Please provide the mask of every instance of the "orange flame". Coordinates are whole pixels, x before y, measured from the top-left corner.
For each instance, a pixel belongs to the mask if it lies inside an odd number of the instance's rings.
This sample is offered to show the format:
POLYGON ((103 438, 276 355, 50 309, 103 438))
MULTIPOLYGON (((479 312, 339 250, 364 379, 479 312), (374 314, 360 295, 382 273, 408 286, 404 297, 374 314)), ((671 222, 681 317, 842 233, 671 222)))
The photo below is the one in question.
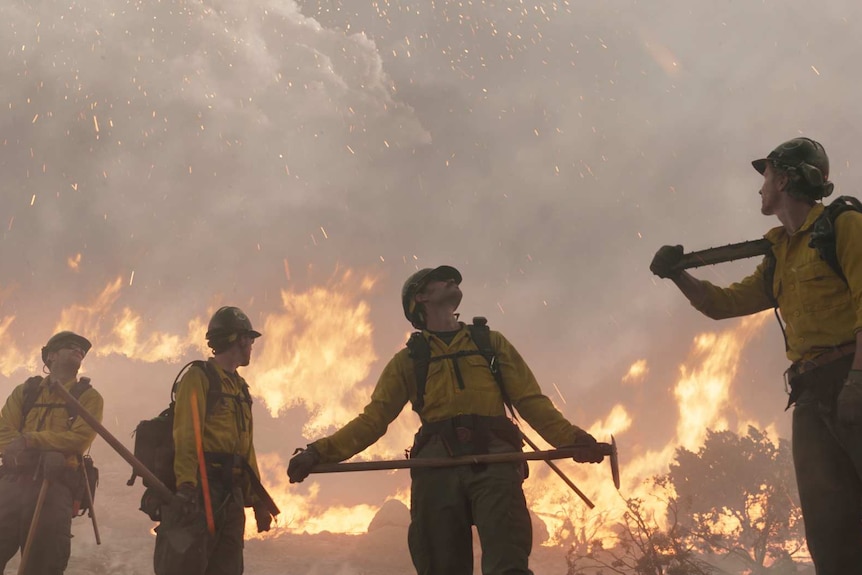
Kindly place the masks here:
MULTIPOLYGON (((268 532, 257 534, 252 510, 247 511, 246 537, 259 539, 276 537, 286 532, 314 534, 324 532, 355 534, 364 533, 380 508, 376 505, 362 504, 352 506, 332 505, 321 500, 320 487, 311 477, 304 482, 308 484, 307 492, 300 492, 297 487, 290 485, 285 472, 286 463, 278 454, 260 454, 257 459, 262 479, 273 499, 282 512, 277 519, 277 524, 268 532)), ((397 499, 409 506, 409 492, 400 490, 388 499, 397 499)))
MULTIPOLYGON (((263 337, 251 366, 245 371, 256 395, 260 397, 274 417, 290 406, 304 405, 310 413, 302 431, 310 439, 316 439, 353 418, 368 401, 373 383, 367 380, 378 357, 374 349, 370 306, 363 298, 375 288, 375 279, 369 276, 356 277, 350 269, 326 284, 303 291, 282 290, 280 309, 263 316, 263 337)), ((679 407, 675 433, 660 449, 634 453, 625 449, 625 434, 637 424, 637 417, 622 404, 616 405, 587 428, 601 441, 613 434, 621 440, 623 496, 641 497, 658 519, 664 517, 665 503, 652 497, 644 480, 666 472, 678 446, 695 449, 702 444, 707 429, 727 429, 732 387, 745 343, 761 329, 768 313, 742 319, 724 332, 698 334, 688 358, 679 368, 679 378, 672 393, 679 407)), ((148 330, 141 315, 119 304, 124 283, 119 277, 107 285, 89 304, 76 304, 62 311, 57 329, 72 329, 93 339, 95 356, 115 354, 146 362, 176 362, 193 353, 207 354, 202 340, 207 319, 195 316, 188 321, 186 333, 171 334, 148 330)), ((532 476, 524 485, 529 505, 547 525, 549 533, 557 535, 547 544, 561 544, 567 518, 579 517, 581 535, 593 532, 604 538, 613 539, 608 516, 624 513, 623 500, 612 486, 607 466, 581 465, 563 461, 558 464, 596 504, 596 509, 589 513, 577 497, 539 462, 531 464, 532 476)), ((314 481, 309 479, 305 491, 289 485, 285 473, 286 462, 276 454, 259 454, 262 478, 283 511, 279 524, 267 537, 286 531, 363 533, 379 508, 375 505, 330 506, 314 481)), ((0 372, 7 376, 20 369, 34 370, 39 348, 21 351, 9 335, 15 316, 0 316, 0 372)), ((398 418, 379 442, 361 454, 359 458, 392 457, 410 444, 419 419, 408 409, 408 414, 398 418)), ((634 362, 622 379, 624 383, 644 382, 651 372, 646 359, 634 362)), ((410 498, 405 490, 391 496, 407 503, 410 498)), ((249 521, 249 537, 256 537, 253 519, 249 521)), ((743 424, 764 428, 747 418, 743 424)), ((770 436, 777 436, 773 425, 770 436)))
POLYGON ((81 253, 77 253, 75 256, 71 256, 67 258, 67 264, 70 269, 76 272, 80 270, 80 266, 82 257, 81 253))
MULTIPOLYGON (((582 532, 595 534, 612 547, 616 537, 612 530, 613 518, 620 518, 625 511, 624 498, 638 497, 644 501, 644 511, 652 516, 661 524, 666 516, 666 501, 652 494, 647 479, 667 472, 678 446, 694 449, 703 444, 707 429, 726 429, 728 424, 724 415, 730 403, 731 389, 745 343, 760 330, 769 314, 765 313, 743 318, 736 326, 722 332, 701 334, 696 337, 687 361, 679 367, 680 377, 673 391, 678 404, 679 417, 675 435, 660 450, 648 450, 635 456, 621 447, 621 488, 619 493, 613 488, 606 466, 577 466, 563 462, 558 464, 596 504, 595 510, 587 511, 576 495, 566 490, 562 483, 540 466, 531 466, 536 471, 524 487, 529 505, 547 525, 549 533, 558 534, 546 543, 555 546, 561 543, 560 537, 576 536, 565 529, 568 517, 580 518, 582 532)), ((589 426, 589 432, 601 440, 611 434, 618 437, 636 422, 623 406, 617 404, 604 420, 589 426)))
POLYGON ((648 365, 646 359, 640 359, 631 365, 628 372, 623 376, 622 381, 624 383, 628 383, 632 384, 641 382, 648 373, 648 365))
MULTIPOLYGON (((304 293, 282 291, 282 312, 267 316, 262 332, 266 333, 265 344, 247 373, 255 383, 255 392, 262 397, 272 416, 277 416, 282 409, 303 403, 309 410, 311 417, 304 428, 312 436, 346 421, 356 413, 357 402, 367 395, 367 390, 357 390, 356 386, 368 377, 372 363, 377 360, 372 341, 373 327, 369 321, 369 305, 347 289, 347 284, 353 281, 352 272, 347 271, 334 285, 314 288, 304 293)), ((374 282, 364 278, 361 284, 363 292, 371 291, 374 282)))
MULTIPOLYGON (((375 280, 367 275, 357 280, 349 269, 326 286, 318 286, 301 293, 286 290, 282 292, 282 311, 267 316, 263 328, 265 344, 248 369, 249 380, 254 382, 255 394, 261 397, 272 415, 277 417, 283 409, 297 405, 304 405, 310 415, 303 428, 303 435, 309 439, 317 439, 346 423, 360 412, 369 399, 373 382, 364 384, 378 358, 373 347, 373 327, 370 320, 370 307, 361 297, 374 288, 375 280)), ((412 435, 416 428, 416 418, 408 416, 397 419, 383 438, 362 454, 362 458, 400 454, 412 441, 412 435)))
POLYGON ((7 377, 19 369, 25 369, 32 371, 36 369, 36 365, 34 359, 28 359, 28 354, 21 352, 9 334, 9 330, 16 316, 7 316, 0 318, 0 341, 3 351, 0 355, 0 373, 7 377))

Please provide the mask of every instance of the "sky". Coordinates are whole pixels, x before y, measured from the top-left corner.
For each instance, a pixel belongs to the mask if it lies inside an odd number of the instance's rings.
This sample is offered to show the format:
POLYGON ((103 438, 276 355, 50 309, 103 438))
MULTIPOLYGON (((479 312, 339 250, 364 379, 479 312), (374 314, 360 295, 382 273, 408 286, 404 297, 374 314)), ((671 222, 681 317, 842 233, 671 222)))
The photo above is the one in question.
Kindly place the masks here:
MULTIPOLYGON (((55 330, 72 326, 94 340, 85 368, 106 399, 106 423, 127 441, 134 422, 158 414, 181 364, 206 353, 201 336, 210 314, 221 305, 240 305, 263 333, 247 375, 257 398, 258 450, 282 456, 348 421, 367 397, 387 359, 402 346, 410 330, 400 308, 400 286, 414 270, 446 263, 464 273, 462 319, 485 315, 525 356, 546 392, 575 424, 590 426, 621 404, 633 420, 619 438, 632 450, 666 445, 679 421, 666 416, 683 363, 697 360, 696 336, 736 328, 738 320, 713 322, 696 313, 670 283, 653 277, 647 267, 657 247, 678 243, 691 250, 756 238, 778 222, 759 214, 760 177, 749 165, 783 141, 803 134, 822 142, 830 156, 835 195, 854 194, 862 178, 854 153, 861 86, 857 76, 862 9, 857 2, 741 1, 453 2, 446 1, 106 2, 37 3, 8 0, 0 10, 0 271, 0 388, 5 394, 39 368, 38 349, 55 330), (644 360, 649 372, 635 384, 622 382, 631 365, 644 360)), ((780 374, 786 366, 778 325, 770 317, 738 352, 731 416, 790 434, 780 374)), ((321 500, 378 504, 405 480, 360 481, 350 490, 342 479, 326 478, 320 482, 321 500)), ((748 261, 707 268, 697 275, 722 285, 741 277, 757 263, 748 261)), ((406 414, 394 437, 376 455, 398 453, 416 420, 406 414)))

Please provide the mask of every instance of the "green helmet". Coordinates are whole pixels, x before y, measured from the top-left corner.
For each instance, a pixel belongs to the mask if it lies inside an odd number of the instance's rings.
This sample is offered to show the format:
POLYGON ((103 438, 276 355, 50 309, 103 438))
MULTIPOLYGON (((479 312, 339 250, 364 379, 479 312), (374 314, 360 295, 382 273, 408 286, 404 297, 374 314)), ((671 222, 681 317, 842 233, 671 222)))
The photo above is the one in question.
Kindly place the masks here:
POLYGON ((771 152, 765 158, 752 161, 752 165, 759 173, 764 174, 767 163, 771 163, 777 167, 798 176, 806 184, 804 194, 808 198, 818 199, 829 196, 833 192, 834 185, 828 181, 829 171, 829 160, 824 148, 820 143, 809 138, 799 137, 787 141, 781 144, 771 152))
POLYGON ((262 334, 254 330, 250 321, 244 312, 237 307, 229 306, 225 306, 218 309, 213 315, 208 325, 208 329, 205 336, 207 340, 225 338, 235 334, 246 334, 254 338, 260 337, 262 334))
POLYGON ((65 344, 72 343, 77 344, 83 351, 85 356, 92 346, 90 341, 83 337, 71 331, 60 331, 51 337, 41 349, 42 362, 46 365, 48 364, 47 355, 51 353, 63 348, 65 344))
POLYGON ((407 279, 402 288, 401 294, 402 304, 405 316, 417 330, 424 328, 424 320, 421 315, 420 311, 416 307, 415 297, 424 287, 428 283, 433 280, 441 280, 454 279, 458 285, 462 280, 461 273, 454 267, 444 265, 436 268, 424 268, 414 273, 407 279))

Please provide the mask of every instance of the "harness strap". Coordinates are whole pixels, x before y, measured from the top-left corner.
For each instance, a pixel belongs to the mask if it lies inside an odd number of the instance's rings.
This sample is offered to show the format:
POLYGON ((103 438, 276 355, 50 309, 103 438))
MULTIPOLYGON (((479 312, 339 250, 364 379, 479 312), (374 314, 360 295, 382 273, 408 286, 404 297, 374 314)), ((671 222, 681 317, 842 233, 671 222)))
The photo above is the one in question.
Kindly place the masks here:
POLYGON ((430 347, 422 332, 413 332, 407 342, 408 354, 413 361, 416 378, 417 392, 416 400, 413 403, 413 410, 421 417, 421 413, 424 407, 424 396, 431 353, 430 347))
MULTIPOLYGON (((58 408, 66 408, 69 418, 67 424, 70 429, 78 416, 77 411, 71 406, 64 402, 56 403, 39 403, 38 400, 42 390, 41 385, 44 378, 40 376, 34 376, 25 380, 24 387, 24 398, 22 404, 22 411, 21 422, 19 428, 19 432, 23 432, 27 417, 29 413, 32 409, 37 407, 45 410, 36 428, 41 428, 51 409, 58 408)), ((83 393, 92 387, 90 378, 86 377, 81 377, 70 387, 70 393, 76 400, 80 398, 83 393)))
POLYGON ((486 359, 489 368, 496 381, 501 393, 503 401, 513 418, 517 420, 517 416, 514 411, 511 400, 506 390, 496 355, 490 340, 490 332, 486 318, 478 316, 473 318, 473 323, 467 326, 471 338, 476 345, 478 349, 474 350, 462 350, 448 354, 431 357, 431 347, 421 331, 412 333, 407 343, 408 353, 413 362, 417 388, 417 397, 413 404, 414 411, 421 416, 424 405, 424 398, 429 366, 432 361, 452 360, 459 387, 464 390, 464 383, 458 363, 458 359, 465 356, 482 355, 486 359))
POLYGON ((497 383, 501 393, 503 401, 510 413, 513 419, 518 420, 517 416, 513 408, 511 400, 506 390, 503 379, 502 373, 499 368, 497 357, 490 340, 490 329, 487 325, 487 319, 483 317, 475 317, 473 320, 473 325, 469 326, 471 336, 474 342, 485 357, 488 363, 489 368, 497 383))

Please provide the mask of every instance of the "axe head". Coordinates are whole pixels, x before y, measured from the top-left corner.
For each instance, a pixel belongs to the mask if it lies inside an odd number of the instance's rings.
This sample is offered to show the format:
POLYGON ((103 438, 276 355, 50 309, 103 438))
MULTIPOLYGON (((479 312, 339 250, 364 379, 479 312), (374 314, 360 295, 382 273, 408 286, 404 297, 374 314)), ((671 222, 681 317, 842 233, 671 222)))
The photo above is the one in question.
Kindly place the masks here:
POLYGON ((615 437, 611 436, 609 460, 611 468, 613 482, 616 489, 619 490, 620 486, 620 477, 618 453, 615 437))

